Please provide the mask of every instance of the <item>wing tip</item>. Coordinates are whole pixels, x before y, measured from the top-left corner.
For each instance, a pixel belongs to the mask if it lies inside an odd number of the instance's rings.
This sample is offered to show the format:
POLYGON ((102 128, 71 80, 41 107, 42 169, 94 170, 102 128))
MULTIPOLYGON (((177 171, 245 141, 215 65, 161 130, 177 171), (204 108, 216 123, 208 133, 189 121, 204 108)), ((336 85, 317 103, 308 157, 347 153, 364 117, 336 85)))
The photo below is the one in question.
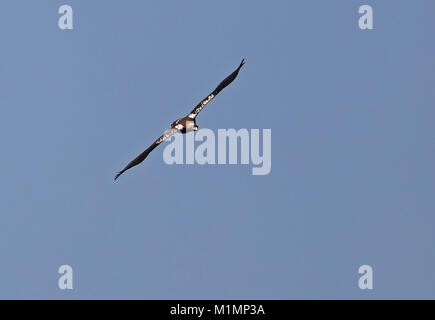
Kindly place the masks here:
POLYGON ((123 172, 124 171, 119 171, 121 172, 118 172, 114 178, 114 180, 115 182, 118 178, 123 172))

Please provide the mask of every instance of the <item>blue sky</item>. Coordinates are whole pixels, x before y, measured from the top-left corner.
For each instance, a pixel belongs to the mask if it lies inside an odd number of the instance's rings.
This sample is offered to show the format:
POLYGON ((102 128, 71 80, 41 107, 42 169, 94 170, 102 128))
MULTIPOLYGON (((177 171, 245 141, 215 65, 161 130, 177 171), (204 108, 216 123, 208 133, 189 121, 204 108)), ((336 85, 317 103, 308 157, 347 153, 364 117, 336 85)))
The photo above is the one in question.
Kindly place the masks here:
POLYGON ((2 178, 0 185, 0 298, 108 299, 329 299, 435 298, 434 168, 435 156, 434 102, 435 46, 432 35, 435 28, 434 1, 220 1, 218 5, 210 1, 35 1, 7 0, 0 3, 0 129, 2 178), (248 61, 237 79, 208 105, 198 117, 199 128, 270 128, 272 132, 272 171, 267 176, 252 176, 249 165, 166 166, 162 158, 163 147, 155 150, 145 161, 114 182, 113 175, 157 138, 173 120, 185 115, 237 66, 243 56, 248 61), (363 4, 373 5, 375 30, 358 29, 358 7, 363 4), (74 289, 63 291, 57 287, 59 265, 70 264, 74 271, 74 289), (74 7, 74 30, 58 29, 58 9, 64 3, 74 7), (374 290, 358 289, 358 266, 370 264, 374 271, 374 290))

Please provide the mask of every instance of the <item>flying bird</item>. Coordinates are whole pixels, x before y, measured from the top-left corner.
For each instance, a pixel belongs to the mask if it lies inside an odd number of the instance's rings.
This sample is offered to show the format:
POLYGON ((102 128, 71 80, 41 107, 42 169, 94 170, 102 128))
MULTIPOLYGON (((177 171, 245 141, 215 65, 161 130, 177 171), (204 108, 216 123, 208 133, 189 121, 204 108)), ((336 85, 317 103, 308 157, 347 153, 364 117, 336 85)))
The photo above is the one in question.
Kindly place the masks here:
POLYGON ((234 72, 233 72, 227 77, 206 97, 199 103, 196 106, 186 117, 177 119, 170 125, 169 129, 164 132, 157 140, 143 152, 130 162, 125 168, 118 172, 114 179, 115 180, 122 174, 129 169, 139 164, 161 143, 171 136, 176 133, 180 133, 185 134, 185 133, 198 130, 198 126, 196 124, 196 117, 199 113, 216 95, 233 81, 237 76, 242 66, 243 66, 246 60, 242 59, 241 63, 234 72))

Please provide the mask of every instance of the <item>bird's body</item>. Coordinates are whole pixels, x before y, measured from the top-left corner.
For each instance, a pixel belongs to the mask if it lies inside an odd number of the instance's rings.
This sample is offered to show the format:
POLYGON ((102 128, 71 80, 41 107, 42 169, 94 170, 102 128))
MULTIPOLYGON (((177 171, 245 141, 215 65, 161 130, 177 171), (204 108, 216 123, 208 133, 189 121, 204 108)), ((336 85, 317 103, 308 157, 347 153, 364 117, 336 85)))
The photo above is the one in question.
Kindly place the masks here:
POLYGON ((147 149, 133 160, 122 170, 115 176, 115 180, 123 173, 132 167, 140 163, 147 157, 149 153, 153 150, 162 142, 168 138, 172 135, 176 133, 180 133, 185 134, 185 133, 198 130, 198 126, 196 124, 196 117, 198 114, 205 106, 208 103, 223 89, 227 86, 237 77, 238 73, 245 62, 243 59, 238 68, 218 85, 215 90, 211 93, 198 104, 186 117, 177 119, 172 123, 167 131, 161 136, 147 149))
POLYGON ((188 132, 195 131, 198 129, 195 118, 193 119, 188 116, 187 117, 181 118, 178 119, 171 124, 170 129, 174 129, 179 131, 180 133, 184 134, 188 132))

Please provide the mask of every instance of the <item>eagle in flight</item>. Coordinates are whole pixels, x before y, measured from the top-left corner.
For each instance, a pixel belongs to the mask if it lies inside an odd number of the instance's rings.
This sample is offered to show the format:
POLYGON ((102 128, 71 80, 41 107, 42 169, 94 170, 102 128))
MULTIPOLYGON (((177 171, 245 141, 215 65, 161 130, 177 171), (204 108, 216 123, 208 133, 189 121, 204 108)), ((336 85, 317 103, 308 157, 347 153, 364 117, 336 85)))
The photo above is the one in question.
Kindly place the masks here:
POLYGON ((125 168, 118 172, 114 179, 116 180, 119 176, 129 169, 137 165, 143 161, 148 156, 150 152, 154 150, 158 145, 171 136, 176 133, 180 133, 185 134, 185 133, 198 130, 198 126, 196 124, 196 117, 199 113, 205 106, 208 103, 223 89, 231 83, 237 76, 242 66, 243 66, 246 60, 242 59, 241 63, 234 72, 233 72, 220 83, 213 92, 212 92, 199 103, 186 117, 175 120, 170 126, 168 130, 161 136, 150 146, 143 152, 130 162, 125 168))

